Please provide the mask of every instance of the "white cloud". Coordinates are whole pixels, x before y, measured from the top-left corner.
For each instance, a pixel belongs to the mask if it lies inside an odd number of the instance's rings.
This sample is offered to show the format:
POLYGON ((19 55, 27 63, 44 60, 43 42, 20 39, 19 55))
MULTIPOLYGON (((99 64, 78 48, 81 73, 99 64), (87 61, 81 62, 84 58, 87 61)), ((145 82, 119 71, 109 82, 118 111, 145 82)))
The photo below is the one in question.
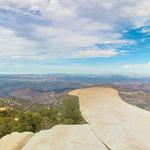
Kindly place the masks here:
POLYGON ((79 53, 79 57, 109 57, 117 55, 119 53, 114 49, 112 49, 108 50, 110 49, 106 50, 100 50, 96 49, 98 50, 95 49, 93 50, 88 50, 82 51, 79 53))
POLYGON ((150 34, 150 29, 148 28, 143 28, 142 31, 143 33, 150 34))
POLYGON ((132 68, 130 69, 137 68, 142 68, 140 69, 145 68, 150 68, 150 62, 143 64, 132 64, 124 65, 121 67, 125 69, 129 69, 132 68))
MULTIPOLYGON (((11 10, 24 13, 28 15, 36 15, 36 10, 41 14, 40 18, 50 21, 50 25, 44 26, 38 26, 33 23, 33 30, 30 36, 36 37, 36 38, 41 40, 31 40, 30 37, 22 37, 16 33, 18 32, 8 28, 0 27, 1 36, 0 34, 0 48, 1 56, 14 56, 14 58, 18 56, 32 56, 32 59, 38 60, 42 60, 43 57, 50 58, 70 58, 77 57, 80 52, 80 57, 98 57, 96 56, 110 57, 121 53, 113 49, 100 50, 94 49, 89 50, 89 47, 95 47, 96 44, 114 44, 118 45, 127 44, 134 44, 134 41, 122 39, 122 34, 118 30, 119 22, 126 18, 131 18, 132 23, 136 25, 137 20, 141 20, 145 22, 149 16, 148 6, 145 4, 149 4, 149 0, 138 1, 120 0, 121 1, 111 0, 108 1, 104 0, 101 1, 97 0, 89 0, 88 2, 85 0, 75 0, 77 1, 69 0, 15 0, 0 0, 0 8, 3 8, 7 10, 11 10), (45 55, 39 57, 37 53, 45 53, 45 55), (132 20, 133 16, 135 19, 132 20)), ((20 31, 23 32, 28 32, 26 31, 20 31)))
POLYGON ((17 36, 13 30, 7 28, 1 27, 0 28, 0 34, 1 32, 0 39, 0 55, 1 57, 10 56, 16 56, 16 57, 20 55, 30 55, 35 53, 30 49, 36 47, 36 43, 27 39, 17 36))
MULTIPOLYGON (((59 27, 45 27, 37 26, 35 29, 35 36, 46 40, 44 40, 42 45, 45 45, 49 51, 54 50, 53 53, 58 52, 62 53, 63 50, 65 50, 64 52, 67 57, 67 52, 70 57, 70 52, 73 54, 75 50, 81 50, 82 48, 86 49, 89 47, 93 47, 97 44, 131 44, 135 43, 133 41, 121 39, 121 34, 115 33, 104 32, 96 29, 95 26, 98 26, 98 24, 90 22, 86 23, 81 25, 85 27, 84 28, 83 30, 77 30, 59 27), (95 27, 95 31, 94 29, 95 27)), ((101 27, 104 28, 104 27, 105 26, 101 27)))
POLYGON ((129 68, 132 68, 134 66, 132 65, 125 65, 121 67, 127 69, 129 68))
POLYGON ((98 19, 101 23, 103 22, 109 24, 113 26, 119 21, 125 17, 126 18, 131 19, 131 20, 135 25, 138 21, 139 22, 143 23, 149 20, 150 15, 149 6, 150 0, 118 0, 120 1, 112 0, 107 1, 105 0, 89 0, 88 2, 85 0, 75 0, 77 1, 71 0, 19 0, 1 0, 0 3, 1 7, 10 8, 15 7, 16 9, 20 9, 23 11, 25 10, 21 8, 26 8, 27 12, 33 13, 36 11, 40 11, 43 17, 47 18, 53 21, 64 22, 64 24, 67 20, 69 21, 84 18, 89 18, 94 21, 98 19))
POLYGON ((148 22, 150 17, 150 13, 149 8, 150 0, 141 0, 143 1, 139 0, 135 1, 133 0, 134 3, 133 4, 128 6, 129 7, 123 7, 121 14, 123 16, 129 19, 130 19, 131 23, 132 21, 134 25, 139 27, 140 26, 144 26, 148 22))

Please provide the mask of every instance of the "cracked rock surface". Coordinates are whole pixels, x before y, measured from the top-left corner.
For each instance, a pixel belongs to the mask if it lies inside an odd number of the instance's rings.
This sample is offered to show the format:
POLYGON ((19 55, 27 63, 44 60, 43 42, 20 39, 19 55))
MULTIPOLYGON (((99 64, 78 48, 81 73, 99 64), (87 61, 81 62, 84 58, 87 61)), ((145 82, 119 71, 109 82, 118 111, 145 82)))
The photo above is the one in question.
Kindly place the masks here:
POLYGON ((149 143, 150 135, 150 112, 144 110, 130 105, 124 102, 120 97, 117 90, 111 88, 95 87, 83 89, 74 90, 69 93, 71 95, 75 95, 79 97, 80 107, 83 116, 88 123, 84 125, 60 125, 56 126, 51 129, 42 131, 35 134, 27 132, 23 133, 13 133, 4 137, 0 141, 0 150, 62 150, 150 150, 150 141, 149 143))
POLYGON ((58 125, 49 130, 42 131, 34 135, 32 139, 26 144, 22 150, 62 150, 107 150, 107 149, 92 132, 89 127, 88 125, 58 125))
POLYGON ((33 133, 31 132, 25 132, 21 133, 16 132, 12 133, 9 135, 7 135, 1 138, 0 141, 0 150, 20 150, 30 139, 33 135, 33 133))

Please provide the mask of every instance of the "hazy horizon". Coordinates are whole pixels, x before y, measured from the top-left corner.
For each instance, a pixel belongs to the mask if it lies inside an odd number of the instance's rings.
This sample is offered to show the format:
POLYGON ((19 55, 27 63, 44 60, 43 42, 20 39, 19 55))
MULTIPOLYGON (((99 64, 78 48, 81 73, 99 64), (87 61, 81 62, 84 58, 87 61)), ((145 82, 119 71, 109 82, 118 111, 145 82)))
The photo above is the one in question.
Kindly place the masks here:
POLYGON ((10 73, 4 74, 6 73, 0 73, 0 77, 3 76, 19 76, 17 75, 24 76, 35 76, 33 75, 37 76, 35 75, 40 76, 54 76, 52 75, 61 76, 73 76, 77 77, 75 76, 79 77, 77 76, 88 77, 102 77, 100 78, 107 77, 105 78, 109 77, 112 78, 110 77, 114 77, 118 78, 116 77, 134 78, 132 79, 136 78, 134 79, 139 78, 150 78, 150 77, 149 73, 148 75, 142 74, 106 74, 102 73, 104 74, 87 73, 10 73))

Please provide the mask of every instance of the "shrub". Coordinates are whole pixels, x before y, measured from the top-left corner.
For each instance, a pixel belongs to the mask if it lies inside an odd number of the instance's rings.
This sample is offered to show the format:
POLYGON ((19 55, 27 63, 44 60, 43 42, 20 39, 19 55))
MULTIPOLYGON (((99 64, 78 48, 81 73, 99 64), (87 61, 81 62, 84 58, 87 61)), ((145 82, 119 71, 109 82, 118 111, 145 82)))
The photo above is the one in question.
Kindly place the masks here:
POLYGON ((32 111, 30 110, 26 111, 16 110, 18 109, 9 110, 6 112, 0 112, 0 137, 1 137, 12 132, 16 132, 17 131, 22 132, 27 131, 36 132, 41 130, 42 129, 47 129, 53 127, 54 125, 61 124, 81 124, 86 123, 80 112, 79 107, 79 102, 78 97, 74 96, 69 96, 64 100, 63 105, 61 108, 58 108, 53 106, 47 107, 48 106, 43 106, 42 108, 32 111))
POLYGON ((79 102, 78 97, 74 96, 69 96, 68 98, 64 100, 63 108, 62 109, 61 120, 63 124, 81 124, 85 123, 85 120, 83 118, 79 109, 79 102))

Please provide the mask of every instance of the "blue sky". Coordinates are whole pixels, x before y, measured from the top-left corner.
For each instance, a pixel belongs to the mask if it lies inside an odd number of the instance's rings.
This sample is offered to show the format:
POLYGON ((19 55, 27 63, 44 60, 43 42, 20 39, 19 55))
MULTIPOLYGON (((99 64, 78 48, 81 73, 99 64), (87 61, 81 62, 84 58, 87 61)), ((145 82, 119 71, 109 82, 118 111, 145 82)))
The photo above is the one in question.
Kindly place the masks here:
POLYGON ((28 0, 1 0, 0 3, 0 73, 45 73, 63 73, 76 74, 80 73, 85 74, 108 74, 143 75, 150 76, 150 13, 149 8, 150 0, 117 0, 89 0, 88 2, 85 0, 28 0))

